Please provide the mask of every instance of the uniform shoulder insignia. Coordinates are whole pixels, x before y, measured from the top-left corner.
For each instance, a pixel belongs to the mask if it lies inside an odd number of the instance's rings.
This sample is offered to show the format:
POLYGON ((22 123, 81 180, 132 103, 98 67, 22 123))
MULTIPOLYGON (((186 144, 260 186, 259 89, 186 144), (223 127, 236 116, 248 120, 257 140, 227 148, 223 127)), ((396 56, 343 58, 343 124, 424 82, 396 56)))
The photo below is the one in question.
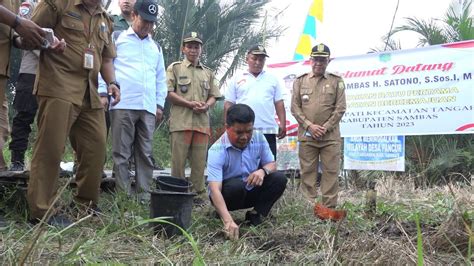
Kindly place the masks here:
POLYGON ((304 73, 304 74, 299 75, 295 78, 297 79, 301 78, 307 75, 308 75, 308 73, 304 73))
POLYGON ((176 71, 175 68, 175 66, 177 66, 181 65, 181 61, 176 61, 172 63, 167 67, 167 71, 174 71, 172 72, 176 71))
POLYGON ((45 3, 49 5, 53 10, 55 12, 57 12, 58 9, 56 5, 56 1, 54 0, 45 0, 45 3))
POLYGON ((335 77, 342 78, 339 74, 331 73, 328 72, 328 74, 335 77))
POLYGON ((174 67, 176 65, 181 64, 182 61, 176 61, 172 63, 168 66, 170 67, 174 67))
POLYGON ((210 71, 213 72, 213 70, 209 67, 205 65, 201 64, 201 66, 205 69, 210 71))

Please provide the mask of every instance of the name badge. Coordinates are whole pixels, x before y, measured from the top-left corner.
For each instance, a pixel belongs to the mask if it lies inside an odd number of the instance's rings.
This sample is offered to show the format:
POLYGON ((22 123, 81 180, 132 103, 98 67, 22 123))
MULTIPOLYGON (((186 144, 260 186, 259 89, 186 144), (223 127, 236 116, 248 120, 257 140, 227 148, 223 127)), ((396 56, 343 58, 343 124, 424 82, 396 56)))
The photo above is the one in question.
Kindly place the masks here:
POLYGON ((83 65, 84 69, 86 69, 90 70, 94 68, 94 51, 90 48, 86 48, 84 52, 84 56, 83 65))

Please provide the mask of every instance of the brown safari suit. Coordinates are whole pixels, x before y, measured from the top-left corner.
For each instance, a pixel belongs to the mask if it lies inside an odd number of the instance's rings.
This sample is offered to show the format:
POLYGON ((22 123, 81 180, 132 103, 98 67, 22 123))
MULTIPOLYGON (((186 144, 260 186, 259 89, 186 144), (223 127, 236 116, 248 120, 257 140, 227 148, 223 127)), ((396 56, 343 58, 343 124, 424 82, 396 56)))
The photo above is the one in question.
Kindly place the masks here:
POLYGON ((77 152, 78 167, 76 173, 77 193, 75 198, 78 202, 96 204, 98 200, 100 182, 106 147, 104 111, 97 91, 98 75, 102 62, 102 58, 115 58, 115 48, 111 42, 112 22, 103 8, 99 6, 92 15, 87 11, 80 0, 68 1, 46 0, 39 3, 33 14, 32 20, 42 27, 52 28, 59 39, 64 38, 67 44, 64 54, 56 54, 46 51, 41 53, 34 92, 37 96, 38 102, 38 133, 32 156, 30 181, 28 187, 28 200, 31 211, 31 218, 41 218, 50 206, 56 194, 59 171, 59 164, 62 158, 67 138, 69 137, 73 148, 77 152), (83 69, 84 51, 89 48, 94 52, 94 65, 92 70, 83 69))
MULTIPOLYGON (((208 144, 210 135, 209 112, 198 114, 193 112, 193 110, 186 107, 171 104, 170 117, 171 146, 172 154, 172 158, 171 175, 178 177, 185 177, 185 166, 186 160, 189 156, 191 167, 191 181, 193 184, 193 191, 200 193, 205 192, 204 179, 204 174, 208 144)), ((213 72, 208 68, 199 63, 195 68, 189 60, 185 59, 183 61, 172 63, 167 70, 167 77, 168 91, 173 91, 187 100, 193 101, 201 101, 205 102, 211 97, 220 97, 221 95, 213 72), (187 91, 181 89, 185 87, 187 91)))
POLYGON ((317 197, 317 193, 316 180, 319 158, 321 159, 323 175, 321 182, 321 188, 323 204, 328 207, 334 208, 337 204, 338 184, 338 176, 340 164, 341 140, 340 135, 339 122, 345 111, 346 107, 344 82, 341 77, 327 72, 321 77, 317 77, 311 72, 298 77, 295 81, 293 87, 293 93, 291 105, 291 111, 293 115, 299 123, 298 134, 298 138, 300 142, 299 150, 299 154, 301 178, 301 184, 300 188, 306 196, 313 199, 317 197), (304 135, 311 124, 315 124, 323 126, 327 129, 326 133, 319 141, 304 135))
MULTIPOLYGON (((4 24, 0 24, 0 152, 0 171, 6 170, 6 166, 5 161, 3 157, 3 149, 4 145, 8 138, 9 134, 8 104, 5 95, 7 83, 9 77, 10 67, 10 51, 11 45, 12 31, 9 26, 4 24)), ((4 7, 13 12, 14 12, 14 6, 16 1, 8 0, 4 0, 0 2, 4 7)))
MULTIPOLYGON (((0 23, 0 59, 1 57, 0 64, 0 103, 3 102, 5 95, 6 82, 7 82, 9 75, 9 63, 11 43, 11 38, 12 32, 10 26, 0 23)), ((7 9, 12 11, 12 5, 11 0, 0 0, 0 4, 1 4, 7 9)))

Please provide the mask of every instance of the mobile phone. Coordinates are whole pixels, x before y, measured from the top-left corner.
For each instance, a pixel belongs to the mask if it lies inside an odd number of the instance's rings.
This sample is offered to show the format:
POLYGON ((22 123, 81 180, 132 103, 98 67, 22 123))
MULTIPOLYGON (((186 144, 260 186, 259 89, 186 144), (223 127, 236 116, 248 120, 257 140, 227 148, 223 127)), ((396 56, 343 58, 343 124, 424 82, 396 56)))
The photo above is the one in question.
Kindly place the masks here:
POLYGON ((41 48, 46 49, 50 47, 54 42, 54 31, 50 28, 42 28, 46 34, 42 44, 41 47, 41 48))

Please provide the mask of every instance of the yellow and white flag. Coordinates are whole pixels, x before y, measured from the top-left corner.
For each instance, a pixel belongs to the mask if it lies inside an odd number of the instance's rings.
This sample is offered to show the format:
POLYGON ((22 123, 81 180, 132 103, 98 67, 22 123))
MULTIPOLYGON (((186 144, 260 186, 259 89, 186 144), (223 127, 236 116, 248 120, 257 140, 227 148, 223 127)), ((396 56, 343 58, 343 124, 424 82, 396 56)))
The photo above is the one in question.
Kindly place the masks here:
POLYGON ((318 36, 318 30, 321 26, 323 22, 323 16, 324 12, 323 5, 323 0, 313 0, 309 10, 303 30, 298 43, 296 47, 294 55, 293 60, 297 61, 306 59, 310 56, 312 46, 316 44, 316 39, 318 36))

